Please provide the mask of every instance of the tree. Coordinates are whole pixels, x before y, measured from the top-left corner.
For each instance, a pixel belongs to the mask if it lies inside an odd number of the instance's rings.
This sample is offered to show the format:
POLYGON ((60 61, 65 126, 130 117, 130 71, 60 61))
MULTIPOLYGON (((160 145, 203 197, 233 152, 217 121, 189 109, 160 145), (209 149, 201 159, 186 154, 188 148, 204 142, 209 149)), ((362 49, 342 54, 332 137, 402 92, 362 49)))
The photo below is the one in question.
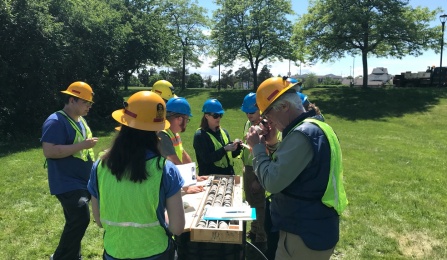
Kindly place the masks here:
POLYGON ((186 82, 186 65, 190 64, 198 68, 202 63, 199 58, 199 55, 204 52, 206 45, 206 37, 203 33, 204 29, 208 28, 208 22, 207 17, 204 15, 207 10, 197 5, 197 0, 193 4, 188 0, 172 0, 170 1, 166 1, 167 17, 169 20, 169 26, 174 33, 175 38, 174 40, 177 45, 176 50, 180 50, 180 52, 171 52, 171 60, 178 63, 181 59, 182 68, 181 79, 181 88, 184 89, 186 82))
POLYGON ((151 76, 149 76, 148 82, 148 86, 151 87, 155 84, 154 83, 158 81, 159 80, 165 79, 159 74, 155 74, 151 76))
POLYGON ((212 78, 210 75, 205 77, 203 83, 204 81, 204 88, 211 88, 212 86, 212 81, 213 83, 212 78))
POLYGON ((330 61, 342 58, 348 55, 355 55, 359 53, 362 55, 363 75, 363 87, 367 87, 368 75, 368 65, 367 61, 368 55, 374 55, 378 57, 385 57, 390 56, 401 58, 407 55, 417 56, 429 48, 437 48, 440 37, 439 28, 430 28, 429 24, 439 13, 441 9, 430 10, 420 7, 412 8, 407 0, 382 0, 378 1, 338 0, 316 0, 310 2, 308 13, 299 18, 295 25, 291 41, 294 47, 296 59, 302 60, 306 57, 313 62, 318 60, 330 61))
POLYGON ((225 87, 225 89, 229 87, 234 88, 234 87, 236 80, 235 76, 234 75, 232 70, 231 69, 226 72, 222 72, 221 80, 221 84, 224 89, 225 87))
POLYGON ((235 75, 238 81, 242 82, 242 88, 244 88, 244 86, 250 86, 250 79, 252 79, 251 70, 243 66, 244 67, 240 67, 235 73, 235 75))
POLYGON ((165 6, 158 4, 157 0, 135 0, 131 1, 127 0, 111 0, 115 2, 112 6, 120 12, 119 20, 122 28, 121 45, 118 50, 120 58, 114 61, 121 76, 124 80, 124 86, 126 90, 129 82, 130 77, 136 70, 149 64, 163 64, 168 62, 169 58, 165 53, 169 53, 173 48, 173 37, 171 32, 167 26, 167 21, 162 15, 165 6))
POLYGON ((194 73, 190 75, 187 82, 187 88, 203 88, 204 86, 204 81, 200 74, 196 73, 194 73))
POLYGON ((141 83, 146 87, 148 87, 149 83, 149 79, 150 75, 148 71, 149 70, 143 69, 139 75, 138 73, 138 78, 141 83))
POLYGON ((273 73, 272 75, 271 73, 268 66, 266 65, 265 64, 258 75, 258 82, 262 83, 265 80, 271 77, 273 77, 273 73))
POLYGON ((304 85, 305 83, 306 88, 311 88, 316 87, 317 83, 318 85, 318 80, 315 73, 312 73, 308 74, 303 83, 304 85))
POLYGON ((291 23, 285 15, 293 14, 291 7, 291 2, 288 0, 260 0, 256 1, 246 0, 216 0, 216 3, 219 7, 213 15, 216 22, 211 34, 211 38, 218 49, 218 62, 228 66, 232 65, 235 60, 239 59, 250 62, 255 91, 258 86, 257 74, 260 63, 264 60, 286 59, 290 58, 292 51, 289 42, 292 30, 291 23))

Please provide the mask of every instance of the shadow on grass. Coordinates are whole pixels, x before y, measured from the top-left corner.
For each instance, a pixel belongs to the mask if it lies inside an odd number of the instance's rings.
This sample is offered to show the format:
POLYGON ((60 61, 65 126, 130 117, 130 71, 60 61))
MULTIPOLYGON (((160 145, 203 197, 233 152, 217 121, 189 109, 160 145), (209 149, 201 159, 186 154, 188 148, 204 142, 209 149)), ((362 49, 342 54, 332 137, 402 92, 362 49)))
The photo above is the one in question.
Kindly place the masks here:
POLYGON ((324 112, 345 119, 354 121, 357 120, 385 120, 386 117, 400 117, 408 113, 423 112, 428 110, 433 106, 439 104, 441 98, 447 98, 447 88, 412 88, 390 89, 381 89, 341 88, 335 88, 333 89, 315 89, 312 91, 304 91, 302 92, 309 95, 309 100, 317 105, 324 112))

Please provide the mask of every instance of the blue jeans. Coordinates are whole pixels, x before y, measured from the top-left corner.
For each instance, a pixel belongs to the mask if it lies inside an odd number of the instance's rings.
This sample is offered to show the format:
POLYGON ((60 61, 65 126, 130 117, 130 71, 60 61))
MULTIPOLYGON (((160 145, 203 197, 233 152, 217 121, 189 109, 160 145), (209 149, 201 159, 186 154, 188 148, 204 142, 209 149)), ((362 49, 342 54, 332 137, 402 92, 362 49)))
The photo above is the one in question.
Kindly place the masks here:
POLYGON ((65 225, 57 248, 53 256, 53 260, 77 260, 81 259, 81 241, 90 222, 90 212, 88 203, 91 197, 90 193, 86 190, 75 190, 65 193, 56 195, 62 206, 65 218, 65 225))

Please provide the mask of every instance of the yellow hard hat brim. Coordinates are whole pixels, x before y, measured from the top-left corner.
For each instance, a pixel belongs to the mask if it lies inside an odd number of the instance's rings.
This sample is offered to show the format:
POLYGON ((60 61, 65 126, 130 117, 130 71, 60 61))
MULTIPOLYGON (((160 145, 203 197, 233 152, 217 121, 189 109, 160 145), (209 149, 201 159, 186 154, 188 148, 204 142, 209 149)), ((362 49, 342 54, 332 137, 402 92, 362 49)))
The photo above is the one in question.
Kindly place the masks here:
POLYGON ((81 97, 70 92, 65 90, 66 91, 59 91, 62 93, 67 94, 80 99, 90 102, 93 104, 94 103, 93 100, 89 100, 82 98, 81 97))
POLYGON ((296 83, 292 83, 287 87, 283 89, 274 97, 269 106, 263 111, 260 110, 260 115, 262 115, 264 111, 268 110, 277 99, 283 94, 287 92, 293 93, 291 92, 295 92, 298 90, 294 87, 299 87, 298 82, 296 83))
POLYGON ((138 121, 128 115, 124 113, 124 109, 113 111, 112 116, 117 122, 127 126, 133 128, 145 131, 159 131, 167 129, 170 127, 170 122, 166 120, 163 120, 159 122, 144 122, 138 121))

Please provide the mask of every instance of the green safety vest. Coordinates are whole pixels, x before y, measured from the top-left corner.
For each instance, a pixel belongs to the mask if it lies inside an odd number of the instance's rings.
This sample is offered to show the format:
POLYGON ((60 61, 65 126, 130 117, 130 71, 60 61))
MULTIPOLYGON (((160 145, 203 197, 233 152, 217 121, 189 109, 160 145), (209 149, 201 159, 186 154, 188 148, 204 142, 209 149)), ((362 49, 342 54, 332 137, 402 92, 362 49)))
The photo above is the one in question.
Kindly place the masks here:
POLYGON ((337 136, 331 127, 327 124, 319 120, 308 118, 301 123, 307 122, 315 124, 323 131, 325 135, 329 142, 331 153, 330 169, 330 173, 328 182, 327 187, 323 196, 321 200, 323 204, 329 207, 333 207, 339 215, 344 211, 348 203, 347 196, 344 188, 343 181, 343 173, 342 158, 342 154, 339 142, 337 136))
POLYGON ((146 169, 150 174, 149 179, 140 183, 136 183, 124 178, 119 182, 106 166, 102 166, 102 161, 98 162, 97 174, 99 194, 100 216, 102 225, 105 231, 104 236, 104 247, 107 253, 115 258, 126 259, 144 258, 159 254, 167 250, 169 238, 157 217, 157 210, 159 203, 159 194, 163 171, 157 167, 157 157, 146 161, 146 169))
POLYGON ((181 139, 179 134, 177 133, 175 134, 169 129, 161 131, 165 133, 168 135, 172 142, 175 150, 175 152, 181 162, 183 163, 182 158, 184 149, 183 148, 181 139))
MULTIPOLYGON (((226 156, 224 156, 218 161, 214 162, 214 165, 221 168, 226 168, 230 165, 233 166, 234 164, 231 151, 227 151, 226 154, 226 156), (226 158, 227 156, 228 160, 226 158)), ((210 137, 214 145, 216 151, 224 146, 211 134, 207 132, 206 132, 210 137)), ((218 130, 220 131, 224 144, 228 144, 229 142, 228 138, 224 131, 221 129, 218 130)))
MULTIPOLYGON (((83 130, 79 129, 78 125, 74 122, 74 120, 67 115, 63 110, 59 110, 58 113, 62 114, 68 121, 76 133, 73 143, 74 144, 79 143, 89 138, 93 137, 92 133, 86 122, 82 116, 79 117, 81 123, 83 127, 83 130)), ((84 161, 88 161, 88 155, 92 161, 95 161, 95 158, 93 148, 88 148, 90 149, 85 149, 81 150, 77 153, 73 154, 73 157, 78 158, 84 161)))
MULTIPOLYGON (((248 149, 244 147, 241 152, 240 157, 241 158, 244 165, 245 166, 252 166, 252 161, 253 157, 252 152, 248 149)), ((246 138, 245 136, 251 126, 251 123, 248 119, 245 124, 244 129, 242 141, 246 144, 246 138)))

